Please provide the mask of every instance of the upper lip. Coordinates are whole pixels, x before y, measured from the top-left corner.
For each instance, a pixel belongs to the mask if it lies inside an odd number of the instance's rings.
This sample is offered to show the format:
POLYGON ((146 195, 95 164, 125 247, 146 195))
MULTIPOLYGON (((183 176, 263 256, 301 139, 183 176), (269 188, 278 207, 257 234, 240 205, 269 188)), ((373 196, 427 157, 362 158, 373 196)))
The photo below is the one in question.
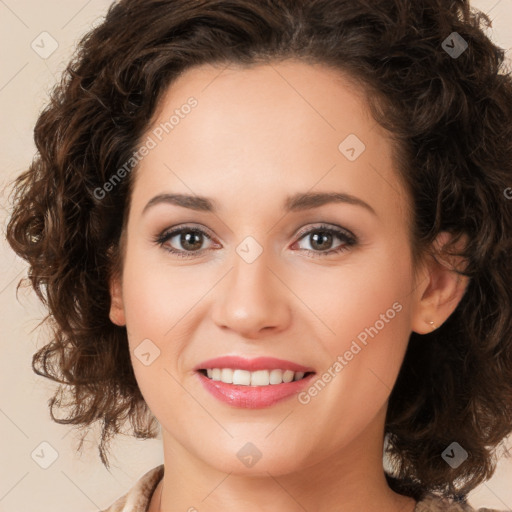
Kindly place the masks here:
POLYGON ((312 368, 308 367, 286 360, 269 357, 246 358, 238 356, 223 356, 206 360, 197 365, 193 370, 200 370, 218 368, 223 368, 240 369, 250 371, 279 369, 284 370, 290 370, 296 372, 315 372, 312 368))

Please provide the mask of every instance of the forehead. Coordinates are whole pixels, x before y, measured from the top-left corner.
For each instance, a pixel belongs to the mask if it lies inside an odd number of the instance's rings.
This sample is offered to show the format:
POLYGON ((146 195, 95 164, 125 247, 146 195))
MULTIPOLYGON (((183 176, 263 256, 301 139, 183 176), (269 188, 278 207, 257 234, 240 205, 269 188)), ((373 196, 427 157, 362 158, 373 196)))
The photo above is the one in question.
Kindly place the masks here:
POLYGON ((162 97, 145 136, 154 142, 154 146, 141 162, 135 174, 144 194, 168 191, 214 197, 227 194, 234 206, 238 197, 238 207, 261 207, 262 198, 268 204, 287 195, 308 190, 342 191, 363 197, 385 216, 391 213, 394 207, 400 214, 406 204, 406 195, 399 182, 392 154, 393 147, 388 135, 372 118, 361 86, 339 71, 298 61, 287 61, 250 67, 204 65, 187 70, 177 78, 162 97))

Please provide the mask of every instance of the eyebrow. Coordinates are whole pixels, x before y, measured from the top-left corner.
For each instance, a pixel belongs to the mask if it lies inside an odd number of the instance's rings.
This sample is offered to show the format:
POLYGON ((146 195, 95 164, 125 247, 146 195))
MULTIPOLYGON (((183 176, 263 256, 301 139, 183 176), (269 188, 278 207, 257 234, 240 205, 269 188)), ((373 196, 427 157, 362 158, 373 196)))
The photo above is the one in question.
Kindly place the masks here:
MULTIPOLYGON (((333 192, 325 193, 298 193, 291 196, 287 197, 284 203, 284 210, 288 212, 294 212, 307 210, 317 208, 330 203, 344 203, 359 206, 364 208, 374 215, 376 215, 375 210, 367 203, 361 199, 350 194, 333 192)), ((198 211, 206 212, 217 213, 219 209, 215 201, 207 197, 181 194, 172 194, 164 193, 153 197, 144 207, 142 214, 155 205, 163 203, 175 205, 198 211)))

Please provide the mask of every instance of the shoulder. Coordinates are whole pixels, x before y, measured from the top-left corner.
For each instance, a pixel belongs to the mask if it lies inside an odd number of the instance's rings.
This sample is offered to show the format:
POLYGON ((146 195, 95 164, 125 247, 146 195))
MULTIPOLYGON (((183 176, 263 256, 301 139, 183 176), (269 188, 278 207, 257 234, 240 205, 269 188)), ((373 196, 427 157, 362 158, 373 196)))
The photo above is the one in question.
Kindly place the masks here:
POLYGON ((154 491, 163 476, 164 470, 164 466, 162 465, 152 469, 142 476, 130 490, 126 494, 121 497, 108 508, 101 512, 146 512, 148 506, 154 491))
POLYGON ((444 498, 441 498, 432 494, 428 494, 424 499, 418 502, 413 512, 502 512, 494 509, 483 508, 475 509, 466 503, 456 502, 452 500, 444 498))

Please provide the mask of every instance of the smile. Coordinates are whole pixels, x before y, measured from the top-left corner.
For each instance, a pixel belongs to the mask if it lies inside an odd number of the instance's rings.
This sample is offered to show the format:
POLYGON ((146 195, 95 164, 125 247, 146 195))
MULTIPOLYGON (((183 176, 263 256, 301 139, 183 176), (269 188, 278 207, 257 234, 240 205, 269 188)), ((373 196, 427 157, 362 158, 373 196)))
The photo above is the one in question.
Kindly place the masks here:
POLYGON ((236 356, 226 356, 202 362, 195 368, 196 373, 205 389, 216 399, 233 407, 241 408, 256 409, 269 407, 298 393, 306 386, 315 374, 313 369, 293 362, 274 358, 263 357, 248 359, 236 356))

